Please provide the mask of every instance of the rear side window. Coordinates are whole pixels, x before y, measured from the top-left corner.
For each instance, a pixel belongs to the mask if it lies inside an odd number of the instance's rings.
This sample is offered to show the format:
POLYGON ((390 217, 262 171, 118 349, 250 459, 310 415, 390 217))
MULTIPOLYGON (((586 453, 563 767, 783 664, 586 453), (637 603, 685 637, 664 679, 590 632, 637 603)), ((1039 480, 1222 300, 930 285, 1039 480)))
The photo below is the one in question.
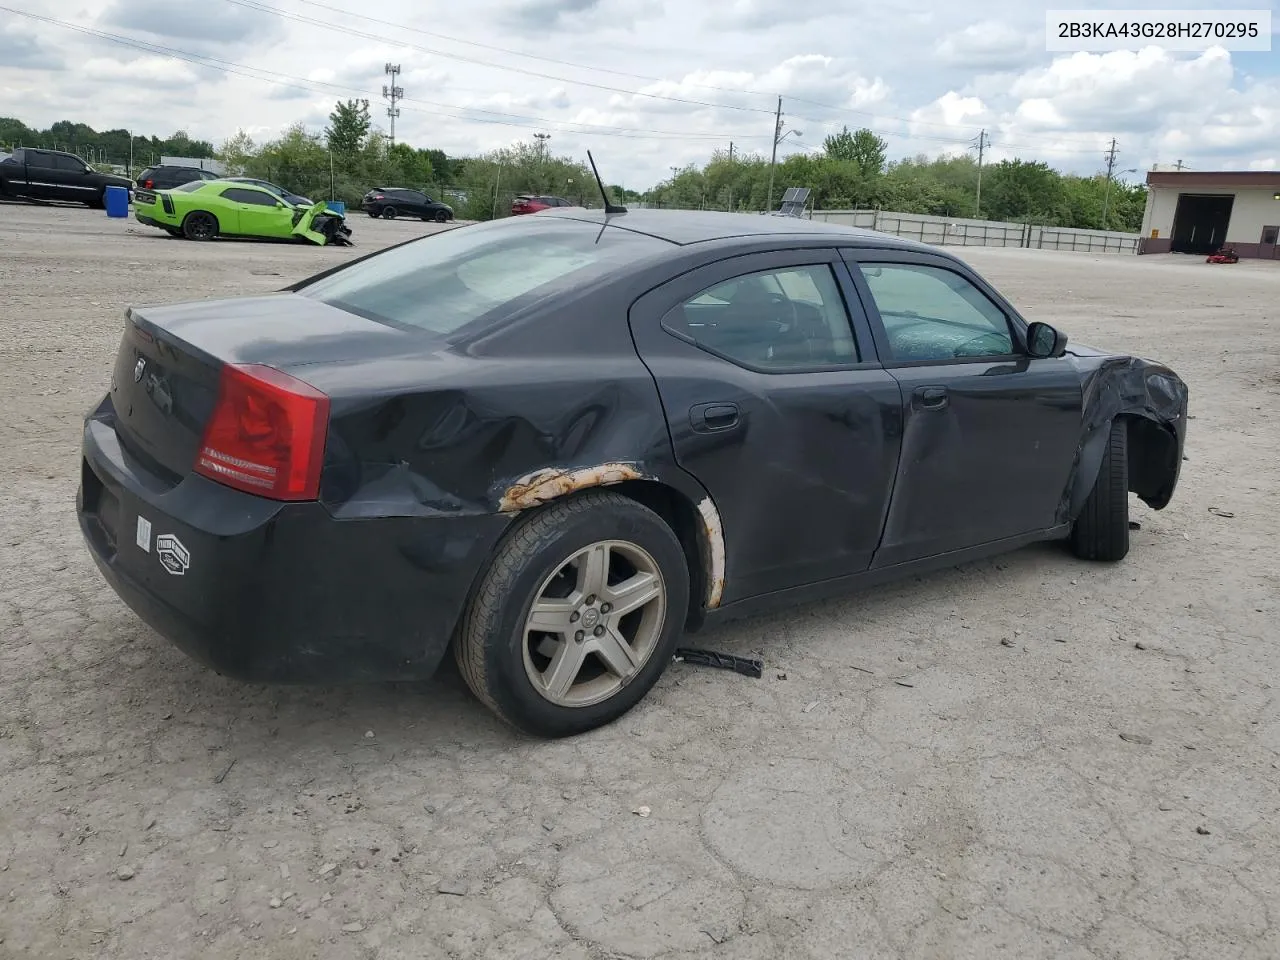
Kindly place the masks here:
POLYGON ((447 231, 387 250, 301 287, 297 292, 372 320, 403 329, 449 335, 462 329, 497 322, 529 303, 599 281, 649 255, 671 248, 666 241, 636 233, 573 221, 513 218, 447 231))
POLYGON ((800 366, 852 364, 860 360, 844 300, 828 264, 818 264, 751 273, 718 283, 687 300, 664 317, 664 326, 695 341, 701 348, 745 367, 773 371, 800 366))
POLYGON ((52 155, 39 151, 28 151, 26 155, 26 161, 29 166, 44 169, 54 169, 56 165, 52 155))

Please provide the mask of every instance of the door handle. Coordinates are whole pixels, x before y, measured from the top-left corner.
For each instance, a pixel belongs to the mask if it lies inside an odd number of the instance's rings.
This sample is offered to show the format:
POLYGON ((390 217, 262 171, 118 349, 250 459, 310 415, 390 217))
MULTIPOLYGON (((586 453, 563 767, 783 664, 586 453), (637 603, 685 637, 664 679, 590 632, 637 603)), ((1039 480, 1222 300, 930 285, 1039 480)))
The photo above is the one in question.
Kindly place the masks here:
POLYGON ((917 408, 925 410, 940 410, 945 408, 949 401, 948 393, 945 387, 937 386, 926 386, 917 388, 913 395, 914 404, 917 408))
POLYGON ((736 404, 729 402, 711 402, 697 404, 690 408, 689 416, 692 427, 695 431, 704 433, 717 432, 734 428, 739 422, 739 409, 736 404))

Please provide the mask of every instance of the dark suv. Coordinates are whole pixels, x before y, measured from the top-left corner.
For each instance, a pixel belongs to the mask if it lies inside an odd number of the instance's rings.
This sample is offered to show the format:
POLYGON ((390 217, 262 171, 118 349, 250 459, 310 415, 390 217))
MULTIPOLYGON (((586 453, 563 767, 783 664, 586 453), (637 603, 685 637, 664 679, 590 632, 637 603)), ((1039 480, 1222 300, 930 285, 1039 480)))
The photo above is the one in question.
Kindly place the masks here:
POLYGON ((199 168, 171 165, 157 165, 146 168, 137 177, 137 187, 148 190, 171 189, 198 180, 214 180, 220 178, 217 173, 199 168))
POLYGON ((362 206, 371 217, 391 219, 404 215, 418 217, 424 220, 443 223, 452 220, 454 216, 453 210, 449 205, 434 200, 424 193, 412 189, 376 187, 363 197, 362 206))

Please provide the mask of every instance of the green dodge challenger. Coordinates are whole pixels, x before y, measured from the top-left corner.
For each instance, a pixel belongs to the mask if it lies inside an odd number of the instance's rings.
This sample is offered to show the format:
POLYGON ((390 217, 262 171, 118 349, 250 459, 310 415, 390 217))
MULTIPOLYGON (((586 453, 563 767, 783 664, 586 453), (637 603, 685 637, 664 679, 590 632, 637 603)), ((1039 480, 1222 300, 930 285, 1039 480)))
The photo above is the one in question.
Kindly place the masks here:
POLYGON ((134 196, 135 216, 139 223, 160 228, 173 235, 193 240, 211 240, 218 236, 262 238, 284 240, 304 240, 317 244, 349 245, 351 232, 342 215, 328 209, 323 202, 307 207, 296 207, 269 190, 245 183, 223 180, 197 181, 166 190, 136 190, 134 196))

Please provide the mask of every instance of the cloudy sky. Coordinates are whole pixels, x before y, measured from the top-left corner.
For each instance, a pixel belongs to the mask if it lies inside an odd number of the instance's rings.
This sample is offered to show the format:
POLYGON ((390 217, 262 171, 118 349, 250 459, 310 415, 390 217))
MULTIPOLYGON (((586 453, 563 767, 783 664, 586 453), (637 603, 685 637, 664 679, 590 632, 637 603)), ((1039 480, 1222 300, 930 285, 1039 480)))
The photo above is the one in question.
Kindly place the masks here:
MULTIPOLYGON (((368 96, 380 126, 388 124, 381 95, 386 62, 400 63, 404 96, 396 139, 458 155, 482 151, 547 132, 553 152, 583 157, 590 147, 609 180, 642 188, 734 141, 739 151, 769 153, 777 95, 781 95, 788 135, 781 152, 818 149, 825 132, 869 125, 890 143, 890 157, 964 151, 985 127, 991 142, 988 157, 1038 159, 1079 173, 1100 169, 1111 137, 1119 142, 1119 171, 1178 161, 1196 168, 1280 169, 1280 37, 1269 53, 1170 53, 1155 49, 1101 53, 1046 53, 1045 6, 1018 0, 478 0, 449 3, 337 0, 0 0, 0 110, 39 128, 62 118, 162 135, 181 129, 218 143, 241 127, 261 139, 298 120, 321 130, 336 98, 368 96)), ((1216 6, 1130 0, 1122 8, 1216 6)), ((1273 9, 1261 0, 1238 0, 1229 6, 1273 9)), ((1063 3, 1051 7, 1117 8, 1118 4, 1063 3)))

